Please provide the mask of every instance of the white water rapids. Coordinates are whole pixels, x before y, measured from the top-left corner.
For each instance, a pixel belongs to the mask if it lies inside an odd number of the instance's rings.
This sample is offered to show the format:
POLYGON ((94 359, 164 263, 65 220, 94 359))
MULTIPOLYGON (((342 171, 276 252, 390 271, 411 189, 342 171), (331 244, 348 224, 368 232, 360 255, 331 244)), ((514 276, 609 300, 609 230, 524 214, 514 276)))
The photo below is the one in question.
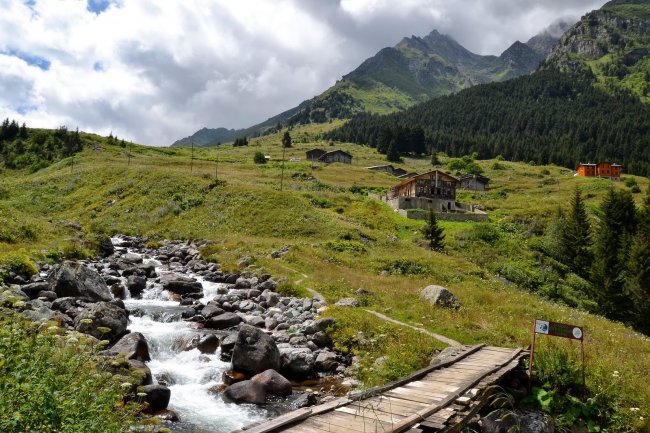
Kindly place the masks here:
MULTIPOLYGON (((140 299, 133 299, 128 296, 124 301, 127 308, 136 313, 130 316, 129 330, 142 333, 148 342, 151 360, 148 364, 154 378, 154 382, 163 381, 171 389, 171 398, 168 408, 178 414, 182 422, 176 425, 168 425, 172 430, 217 433, 226 433, 268 417, 264 410, 253 405, 238 405, 224 402, 218 393, 212 390, 222 384, 222 373, 230 368, 230 364, 220 360, 220 349, 213 355, 201 354, 198 349, 182 351, 183 344, 198 334, 193 328, 191 322, 186 322, 181 319, 182 308, 178 302, 170 300, 169 293, 163 290, 159 284, 147 280, 147 287, 140 299)), ((222 284, 207 282, 197 278, 203 285, 204 296, 201 302, 205 303, 213 298, 222 284)), ((159 262, 151 259, 144 259, 145 263, 154 263, 157 274, 169 270, 159 262)))

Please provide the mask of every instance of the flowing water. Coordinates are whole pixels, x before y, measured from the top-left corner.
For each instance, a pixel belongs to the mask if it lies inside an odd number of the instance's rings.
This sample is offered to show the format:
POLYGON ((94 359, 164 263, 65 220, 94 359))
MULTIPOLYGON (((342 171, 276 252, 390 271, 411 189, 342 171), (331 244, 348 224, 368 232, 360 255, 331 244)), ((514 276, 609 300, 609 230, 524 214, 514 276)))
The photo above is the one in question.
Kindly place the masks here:
MULTIPOLYGON (((264 410, 253 405, 238 405, 224 402, 214 390, 222 384, 222 373, 230 368, 230 364, 220 360, 220 349, 213 355, 202 354, 197 349, 182 351, 184 344, 197 334, 191 322, 182 321, 181 316, 183 309, 178 302, 170 300, 170 296, 160 285, 149 280, 140 300, 128 297, 124 302, 128 309, 135 313, 130 316, 129 330, 143 333, 149 345, 151 360, 148 364, 156 381, 164 382, 171 389, 171 398, 168 408, 178 414, 183 423, 168 426, 175 430, 203 432, 229 432, 269 416, 264 410)), ((204 298, 200 301, 205 303, 213 298, 221 284, 207 282, 198 277, 204 287, 204 298)), ((145 259, 144 263, 154 263, 157 274, 170 270, 154 259, 145 259)))

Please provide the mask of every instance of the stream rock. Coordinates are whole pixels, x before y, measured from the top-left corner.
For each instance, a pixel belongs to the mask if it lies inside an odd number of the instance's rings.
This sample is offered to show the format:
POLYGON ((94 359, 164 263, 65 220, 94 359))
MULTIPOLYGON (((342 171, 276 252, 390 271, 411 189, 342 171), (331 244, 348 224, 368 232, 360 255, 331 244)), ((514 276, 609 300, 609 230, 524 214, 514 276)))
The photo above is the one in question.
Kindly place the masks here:
POLYGON ((151 361, 148 344, 144 336, 138 332, 131 332, 123 337, 110 348, 102 352, 105 355, 113 357, 117 356, 120 354, 124 354, 127 360, 135 360, 143 362, 151 361))
POLYGON ((66 261, 49 277, 50 290, 54 292, 60 297, 79 297, 87 299, 91 301, 108 301, 112 300, 111 294, 101 275, 94 270, 85 266, 82 263, 66 261))
POLYGON ((140 297, 142 292, 146 289, 147 281, 145 277, 134 275, 128 277, 126 284, 126 287, 129 291, 132 297, 136 298, 140 297))
POLYGON ((202 284, 194 279, 173 273, 164 273, 162 276, 160 281, 164 289, 180 295, 193 294, 201 294, 203 290, 202 284))
POLYGON ((292 387, 290 382, 286 378, 276 371, 272 369, 269 369, 252 377, 250 381, 259 382, 264 386, 266 393, 275 395, 286 396, 292 394, 292 387))
POLYGON ((287 376, 293 379, 304 379, 314 375, 314 365, 315 361, 313 352, 308 348, 284 347, 280 349, 281 355, 281 366, 280 371, 287 376))
POLYGON ((260 329, 249 325, 244 324, 240 328, 233 351, 232 360, 232 365, 234 370, 252 374, 256 374, 264 371, 268 369, 280 370, 280 353, 274 340, 260 329))
POLYGON ((128 322, 128 317, 125 310, 112 302, 97 302, 84 308, 78 313, 74 319, 74 329, 80 332, 89 334, 99 339, 106 339, 112 343, 117 341, 120 337, 126 333, 128 322))
POLYGON ((238 315, 234 313, 230 312, 226 312, 219 315, 212 317, 205 321, 205 327, 213 329, 227 329, 236 326, 242 322, 242 318, 238 315))
POLYGON ((139 387, 138 391, 147 394, 144 398, 149 405, 148 412, 155 412, 166 409, 169 403, 171 393, 170 389, 162 385, 144 385, 146 386, 139 387))
POLYGON ((223 399, 228 402, 238 403, 263 404, 266 399, 266 393, 265 386, 260 382, 248 380, 237 382, 227 387, 222 395, 223 399))

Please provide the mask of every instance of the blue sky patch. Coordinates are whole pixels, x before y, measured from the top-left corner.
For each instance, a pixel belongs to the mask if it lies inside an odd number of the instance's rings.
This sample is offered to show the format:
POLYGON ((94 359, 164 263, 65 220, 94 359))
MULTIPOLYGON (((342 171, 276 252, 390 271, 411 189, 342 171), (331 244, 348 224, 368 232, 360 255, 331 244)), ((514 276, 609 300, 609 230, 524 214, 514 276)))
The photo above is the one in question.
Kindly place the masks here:
POLYGON ((7 51, 1 51, 0 53, 10 56, 16 57, 24 61, 31 66, 35 66, 42 70, 46 71, 49 70, 51 63, 50 61, 42 57, 35 55, 23 52, 16 50, 11 49, 7 51))
POLYGON ((24 115, 32 111, 37 111, 38 107, 34 105, 21 105, 17 107, 16 107, 15 111, 21 115, 24 115))
POLYGON ((87 0, 87 10, 96 14, 97 15, 101 14, 103 12, 109 7, 112 2, 111 0, 87 0))
POLYGON ((93 65, 93 70, 99 72, 104 71, 104 67, 102 63, 100 62, 95 62, 93 65))

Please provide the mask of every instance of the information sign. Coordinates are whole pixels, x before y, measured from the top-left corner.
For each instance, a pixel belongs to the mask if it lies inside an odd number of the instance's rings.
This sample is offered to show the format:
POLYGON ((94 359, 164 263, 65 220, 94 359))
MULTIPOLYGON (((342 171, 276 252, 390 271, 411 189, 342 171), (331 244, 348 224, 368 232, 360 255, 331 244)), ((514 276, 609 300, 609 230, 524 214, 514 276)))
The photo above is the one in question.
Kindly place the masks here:
POLYGON ((535 333, 539 334, 543 334, 560 337, 579 340, 583 340, 583 332, 581 327, 560 323, 541 320, 535 320, 535 333))

